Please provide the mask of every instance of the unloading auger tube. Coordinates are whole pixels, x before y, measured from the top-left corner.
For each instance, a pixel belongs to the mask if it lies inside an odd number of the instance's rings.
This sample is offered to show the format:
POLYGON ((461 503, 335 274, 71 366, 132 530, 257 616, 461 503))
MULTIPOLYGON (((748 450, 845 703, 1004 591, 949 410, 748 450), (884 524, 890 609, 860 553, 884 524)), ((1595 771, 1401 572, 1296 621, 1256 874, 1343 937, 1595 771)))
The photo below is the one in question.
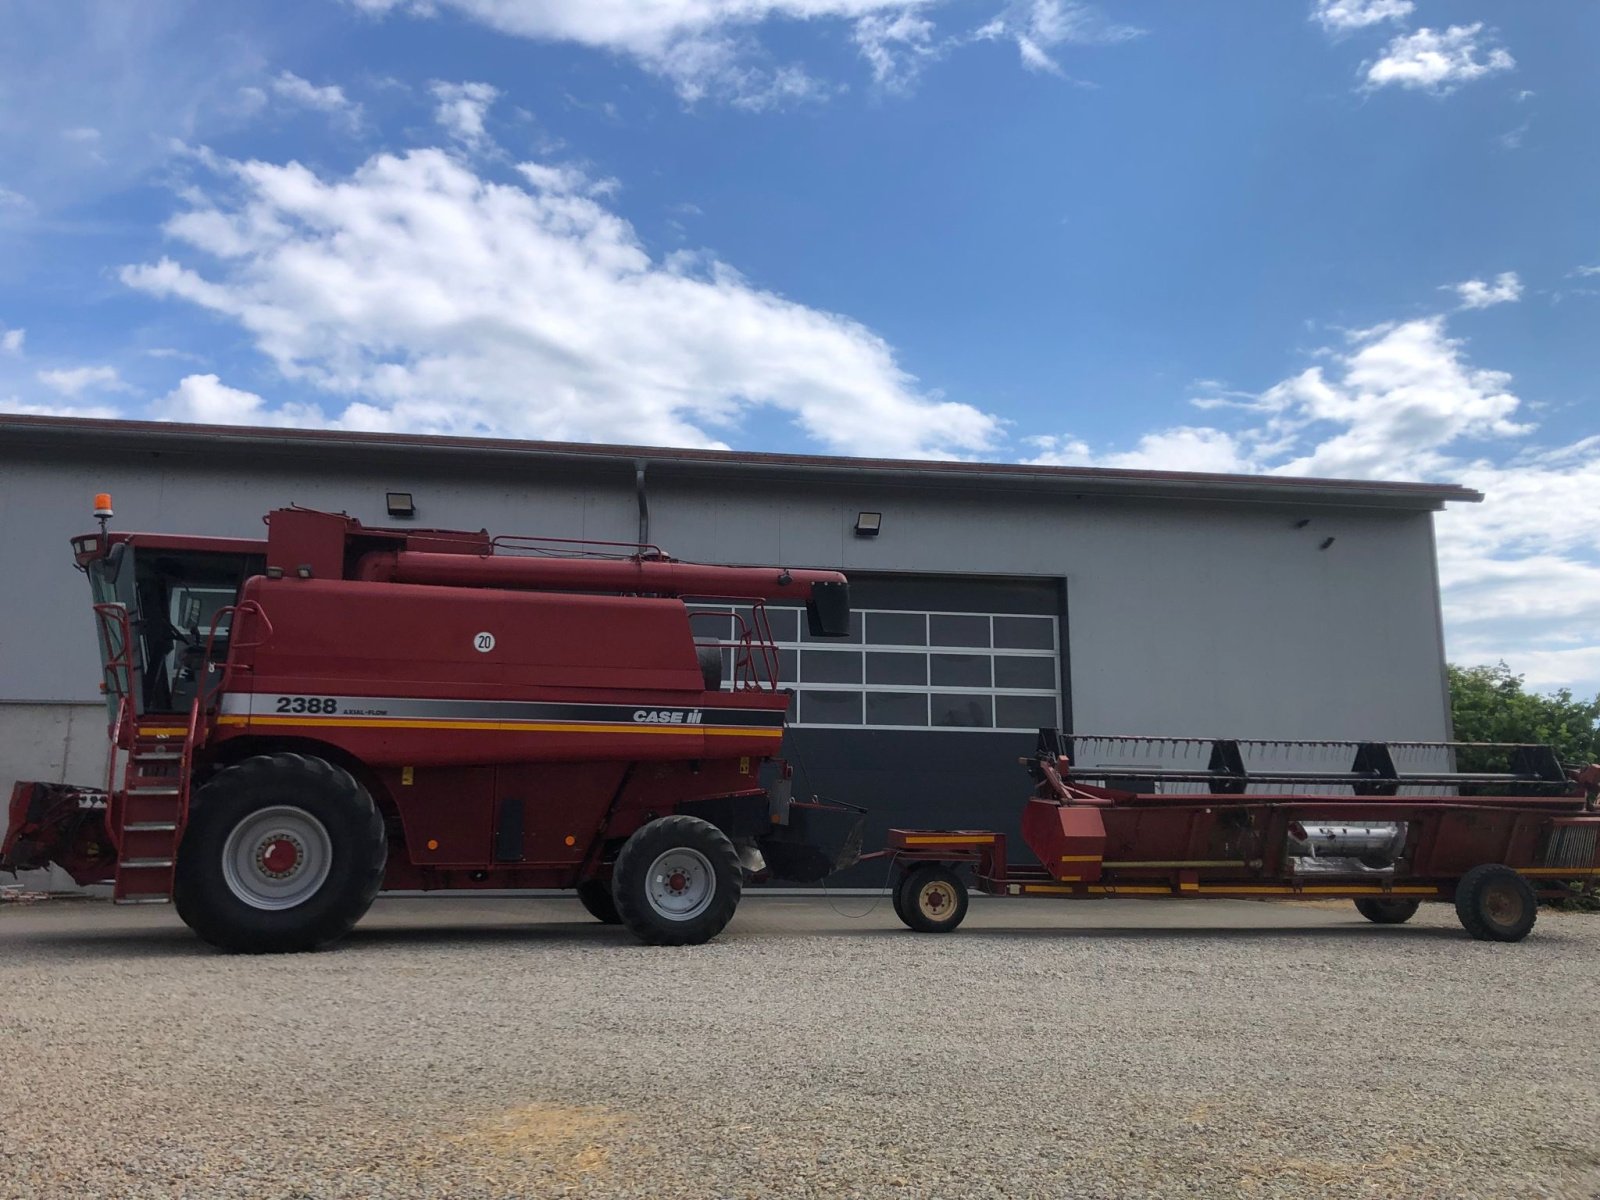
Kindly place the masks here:
POLYGON ((722 596, 826 603, 846 589, 845 575, 831 571, 719 566, 641 557, 602 559, 507 554, 466 555, 407 550, 370 553, 361 559, 358 578, 375 581, 466 587, 490 587, 552 591, 607 591, 671 597, 694 596, 722 596))

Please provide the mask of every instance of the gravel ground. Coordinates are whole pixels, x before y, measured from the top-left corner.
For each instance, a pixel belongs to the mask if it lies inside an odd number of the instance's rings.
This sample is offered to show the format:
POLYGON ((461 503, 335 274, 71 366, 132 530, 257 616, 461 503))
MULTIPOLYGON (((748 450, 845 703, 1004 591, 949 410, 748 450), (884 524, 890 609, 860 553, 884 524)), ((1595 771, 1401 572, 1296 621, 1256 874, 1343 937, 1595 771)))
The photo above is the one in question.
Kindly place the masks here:
POLYGON ((1342 904, 975 902, 967 926, 951 937, 903 932, 885 904, 855 896, 823 901, 752 898, 717 943, 684 950, 645 949, 562 900, 383 900, 338 951, 267 959, 221 956, 198 946, 169 911, 61 901, 0 908, 0 1197, 763 1197, 1594 1197, 1600 1194, 1600 1072, 1593 1025, 1600 1006, 1600 918, 1550 914, 1520 946, 1472 943, 1438 905, 1401 928, 1370 927, 1342 904))

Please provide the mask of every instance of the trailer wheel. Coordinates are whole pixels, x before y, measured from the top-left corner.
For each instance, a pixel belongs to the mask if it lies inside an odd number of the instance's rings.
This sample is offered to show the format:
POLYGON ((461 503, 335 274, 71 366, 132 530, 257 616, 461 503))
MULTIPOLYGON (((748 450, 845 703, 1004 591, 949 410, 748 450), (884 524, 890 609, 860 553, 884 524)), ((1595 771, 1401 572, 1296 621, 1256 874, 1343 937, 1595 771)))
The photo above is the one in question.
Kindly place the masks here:
POLYGON ((343 937, 369 908, 384 878, 388 843, 382 818, 368 793, 347 771, 318 758, 289 753, 256 756, 222 771, 197 792, 176 861, 174 899, 179 917, 206 942, 229 952, 273 953, 315 950, 343 937))
POLYGON ((1394 899, 1372 898, 1359 898, 1354 901, 1355 906, 1360 914, 1371 922, 1382 925, 1396 925, 1406 923, 1418 910, 1421 904, 1417 901, 1394 899))
POLYGON ((579 884, 576 890, 579 901, 590 914, 603 924, 614 925, 622 922, 616 906, 609 881, 592 879, 579 884))
POLYGON ((742 893, 742 872, 736 849, 722 830, 700 818, 675 814, 649 822, 629 837, 619 852, 613 870, 612 893, 621 922, 643 942, 653 945, 688 945, 704 943, 719 933, 732 917, 742 893))
POLYGON ((1537 897, 1529 883, 1512 868, 1496 864, 1484 864, 1471 869, 1458 882, 1455 895, 1456 911, 1463 926, 1474 939, 1507 942, 1519 942, 1532 930, 1537 917, 1537 897))
POLYGON ((908 872, 897 889, 897 912, 903 922, 914 931, 929 933, 951 932, 961 924, 967 912, 969 900, 966 884, 952 871, 936 864, 927 864, 908 872))

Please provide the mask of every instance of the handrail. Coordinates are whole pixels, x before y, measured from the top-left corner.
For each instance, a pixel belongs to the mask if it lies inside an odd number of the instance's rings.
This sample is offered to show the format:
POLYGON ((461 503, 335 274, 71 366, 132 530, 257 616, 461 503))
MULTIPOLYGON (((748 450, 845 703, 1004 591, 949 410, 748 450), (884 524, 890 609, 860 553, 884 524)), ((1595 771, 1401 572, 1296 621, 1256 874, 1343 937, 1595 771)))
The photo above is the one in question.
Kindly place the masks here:
POLYGON ((108 695, 131 696, 134 689, 134 664, 132 654, 132 632, 126 606, 119 602, 96 603, 93 607, 104 654, 102 669, 108 695))
POLYGON ((107 767, 105 827, 108 838, 120 856, 121 850, 121 829, 122 823, 119 819, 119 790, 116 785, 119 747, 124 726, 131 716, 131 697, 123 696, 118 699, 116 714, 111 728, 108 748, 107 767))
POLYGON ((178 826, 184 828, 188 820, 193 760, 193 754, 201 725, 202 693, 197 689, 195 698, 191 705, 189 719, 181 752, 180 767, 178 776, 179 802, 178 826))
MULTIPOLYGON (((248 613, 257 618, 264 627, 264 635, 255 641, 243 641, 235 642, 230 639, 230 652, 234 649, 251 649, 259 647, 274 636, 275 630, 265 611, 257 601, 245 600, 234 606, 228 606, 234 611, 235 619, 239 613, 248 613)), ((211 632, 215 633, 215 623, 211 632)))
POLYGON ((698 609, 687 613, 692 626, 694 620, 709 617, 733 618, 735 636, 728 641, 696 642, 697 646, 731 650, 734 654, 732 677, 733 691, 761 690, 772 691, 777 690, 780 660, 764 605, 759 599, 751 605, 751 618, 749 624, 736 609, 698 609))

